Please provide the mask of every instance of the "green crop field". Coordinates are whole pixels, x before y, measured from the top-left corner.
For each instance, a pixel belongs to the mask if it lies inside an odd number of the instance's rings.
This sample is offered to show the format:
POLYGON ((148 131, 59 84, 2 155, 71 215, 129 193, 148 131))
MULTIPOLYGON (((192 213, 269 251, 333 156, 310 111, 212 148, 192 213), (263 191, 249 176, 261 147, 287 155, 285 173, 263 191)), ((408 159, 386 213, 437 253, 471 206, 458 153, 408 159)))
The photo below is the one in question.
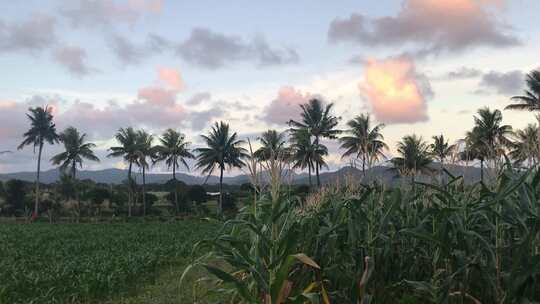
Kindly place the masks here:
POLYGON ((0 225, 0 303, 90 303, 127 297, 136 292, 139 287, 149 284, 165 269, 182 269, 186 259, 190 254, 194 243, 215 231, 216 227, 210 223, 198 221, 183 221, 170 223, 74 224, 64 224, 0 225))

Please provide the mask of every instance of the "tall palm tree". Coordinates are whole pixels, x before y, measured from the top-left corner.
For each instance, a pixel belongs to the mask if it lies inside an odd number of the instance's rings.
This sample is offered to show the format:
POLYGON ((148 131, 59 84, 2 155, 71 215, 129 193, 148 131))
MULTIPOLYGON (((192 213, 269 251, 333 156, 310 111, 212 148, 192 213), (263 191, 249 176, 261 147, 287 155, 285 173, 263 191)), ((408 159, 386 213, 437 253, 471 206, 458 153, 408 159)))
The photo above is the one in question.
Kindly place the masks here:
POLYGON ((431 173, 433 170, 429 167, 432 162, 429 146, 422 138, 415 135, 410 135, 402 138, 402 139, 397 145, 397 151, 399 156, 391 159, 390 161, 393 166, 393 170, 396 170, 401 176, 410 176, 412 185, 414 185, 415 178, 418 173, 431 173))
POLYGON ((59 137, 56 131, 56 127, 53 120, 52 108, 47 107, 41 107, 29 108, 29 112, 26 117, 30 120, 31 127, 24 135, 24 140, 18 147, 19 151, 28 145, 33 145, 35 153, 36 147, 38 150, 38 154, 36 178, 35 189, 35 204, 33 217, 38 216, 40 197, 40 190, 39 186, 40 182, 41 158, 43 149, 45 143, 54 144, 59 141, 59 137))
POLYGON ((382 128, 384 128, 384 124, 378 124, 372 127, 371 126, 370 114, 362 114, 347 122, 349 129, 344 131, 351 135, 342 137, 339 139, 341 143, 341 148, 347 150, 343 153, 343 157, 354 155, 356 158, 360 158, 362 163, 362 172, 365 177, 366 164, 370 168, 372 161, 384 157, 383 150, 388 148, 381 133, 382 128))
POLYGON ((177 209, 179 213, 177 182, 176 177, 176 170, 180 165, 181 162, 188 171, 189 169, 186 159, 192 159, 196 157, 190 152, 189 145, 191 144, 185 140, 185 136, 183 134, 172 129, 167 129, 159 140, 160 144, 156 148, 157 161, 164 161, 168 169, 172 169, 172 176, 175 187, 174 191, 175 199, 175 205, 177 209))
POLYGON ((236 132, 232 133, 230 130, 229 125, 223 122, 216 123, 212 128, 208 135, 201 135, 201 136, 207 146, 205 147, 194 150, 198 153, 196 167, 202 169, 202 173, 210 175, 217 166, 220 171, 219 193, 220 191, 218 211, 221 215, 223 208, 223 193, 222 189, 223 183, 223 174, 226 169, 235 167, 240 168, 245 165, 242 159, 248 157, 247 150, 239 146, 244 143, 242 140, 238 140, 236 132))
POLYGON ((538 157, 540 153, 540 139, 539 134, 540 130, 536 124, 528 124, 524 129, 518 130, 514 133, 515 141, 512 142, 511 146, 510 157, 518 164, 526 163, 533 168, 539 161, 538 157))
POLYGON ((497 162, 505 152, 505 148, 511 145, 511 141, 509 140, 508 136, 512 135, 512 127, 509 125, 502 125, 503 116, 500 110, 490 110, 487 106, 478 110, 477 113, 474 117, 474 126, 471 132, 467 132, 466 141, 475 154, 478 156, 481 163, 481 179, 483 182, 483 169, 484 161, 489 160, 497 162))
POLYGON ((517 110, 540 111, 540 70, 532 70, 526 77, 526 84, 527 88, 524 92, 524 95, 514 96, 510 99, 518 102, 514 104, 509 105, 504 109, 517 110))
POLYGON ((154 140, 154 136, 150 134, 144 130, 138 130, 137 133, 136 143, 137 147, 137 152, 138 156, 137 165, 141 168, 142 172, 142 196, 143 212, 143 216, 146 216, 146 171, 149 167, 150 162, 156 158, 156 150, 153 145, 154 140))
POLYGON ((94 153, 92 149, 96 146, 95 144, 86 142, 86 133, 80 134, 76 128, 72 127, 67 127, 59 136, 60 142, 63 143, 65 151, 56 155, 51 158, 51 162, 55 165, 60 165, 60 169, 65 172, 69 169, 70 176, 74 179, 76 178, 77 165, 81 168, 85 159, 92 161, 99 162, 99 158, 94 153))
POLYGON ((109 149, 110 153, 109 153, 108 157, 123 157, 124 160, 128 162, 128 187, 129 191, 128 200, 128 216, 131 216, 131 212, 133 200, 133 189, 132 168, 133 164, 137 164, 139 157, 137 142, 137 132, 131 127, 126 128, 120 128, 118 132, 115 135, 115 139, 121 145, 112 147, 109 149))
MULTIPOLYGON (((319 146, 321 138, 336 139, 337 135, 341 133, 341 131, 336 129, 338 123, 340 118, 333 116, 331 113, 333 106, 333 102, 325 105, 320 99, 314 98, 307 103, 300 106, 302 110, 301 117, 301 121, 290 120, 289 123, 292 133, 297 132, 301 129, 307 129, 314 138, 314 144, 319 146)), ((320 166, 316 165, 315 168, 317 180, 317 185, 320 186, 319 170, 320 166)))
POLYGON ((254 156, 261 160, 267 160, 272 157, 276 158, 280 154, 286 153, 286 145, 285 134, 278 132, 275 130, 267 130, 258 138, 262 146, 254 152, 254 156))
MULTIPOLYGON (((63 143, 65 151, 56 155, 51 158, 51 162, 55 165, 60 165, 61 171, 65 172, 69 169, 70 173, 70 177, 74 183, 76 180, 76 175, 77 165, 81 168, 85 159, 87 160, 99 162, 99 158, 94 153, 92 149, 95 147, 95 144, 86 142, 86 133, 80 134, 76 128, 72 127, 68 127, 59 135, 59 139, 63 143)), ((78 191, 77 192, 77 207, 79 215, 80 216, 81 209, 78 191)))
POLYGON ((327 166, 323 158, 328 155, 328 150, 326 146, 319 144, 315 144, 308 129, 300 129, 293 133, 290 140, 291 144, 289 149, 290 153, 289 157, 292 164, 292 169, 308 169, 308 177, 310 188, 312 185, 312 171, 317 166, 327 166))

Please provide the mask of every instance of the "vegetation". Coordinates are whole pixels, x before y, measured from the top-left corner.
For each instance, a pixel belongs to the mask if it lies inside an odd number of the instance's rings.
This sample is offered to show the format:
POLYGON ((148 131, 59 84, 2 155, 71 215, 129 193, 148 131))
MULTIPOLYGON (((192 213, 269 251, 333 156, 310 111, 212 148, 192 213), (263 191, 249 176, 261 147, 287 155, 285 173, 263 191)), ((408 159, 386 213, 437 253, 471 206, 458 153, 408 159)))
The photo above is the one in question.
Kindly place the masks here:
POLYGON ((102 299, 129 292, 145 279, 151 279, 163 265, 174 265, 180 268, 185 258, 190 255, 194 241, 209 236, 216 230, 213 224, 194 221, 183 221, 175 223, 163 224, 158 223, 146 224, 131 223, 94 225, 88 224, 68 225, 50 225, 44 224, 22 225, 0 225, 0 232, 0 283, 0 303, 86 303, 91 300, 102 299))

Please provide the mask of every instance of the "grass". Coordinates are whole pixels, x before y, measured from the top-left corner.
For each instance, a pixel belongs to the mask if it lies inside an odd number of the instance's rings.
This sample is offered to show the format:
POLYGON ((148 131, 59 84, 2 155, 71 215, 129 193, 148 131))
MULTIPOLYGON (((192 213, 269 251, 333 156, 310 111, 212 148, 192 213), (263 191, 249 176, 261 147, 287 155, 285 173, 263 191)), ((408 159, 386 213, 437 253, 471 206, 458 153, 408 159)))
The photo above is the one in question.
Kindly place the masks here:
POLYGON ((186 293, 173 288, 177 279, 171 277, 183 268, 195 242, 212 234, 216 228, 213 224, 192 220, 179 222, 163 223, 81 224, 62 224, 0 225, 0 298, 0 303, 88 303, 108 301, 115 303, 145 303, 143 302, 116 302, 116 299, 129 299, 137 295, 144 296, 145 285, 166 280, 170 282, 169 304, 175 294, 179 300, 184 296, 191 296, 191 291, 186 293))

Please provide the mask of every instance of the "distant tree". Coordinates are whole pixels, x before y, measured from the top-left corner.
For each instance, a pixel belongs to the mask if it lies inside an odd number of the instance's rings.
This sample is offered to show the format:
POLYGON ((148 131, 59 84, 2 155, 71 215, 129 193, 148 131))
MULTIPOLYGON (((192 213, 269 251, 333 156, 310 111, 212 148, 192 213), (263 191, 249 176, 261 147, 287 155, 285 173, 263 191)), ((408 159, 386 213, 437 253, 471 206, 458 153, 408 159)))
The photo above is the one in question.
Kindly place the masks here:
POLYGON ((226 211, 235 211, 237 210, 236 201, 237 203, 237 198, 232 194, 228 192, 223 194, 223 210, 226 211))
POLYGON ((290 150, 290 159, 293 169, 299 169, 303 170, 307 168, 308 172, 309 185, 312 186, 312 170, 316 167, 327 166, 323 159, 328 154, 328 150, 326 146, 313 142, 311 135, 307 129, 299 129, 293 132, 290 140, 291 142, 289 150, 290 150))
POLYGON ((275 129, 266 131, 258 138, 262 146, 253 153, 257 159, 265 161, 273 157, 275 158, 286 153, 287 150, 285 144, 286 144, 285 135, 284 133, 277 132, 275 129))
POLYGON ((444 169, 444 164, 445 160, 451 156, 456 149, 456 145, 449 144, 442 134, 438 136, 433 136, 433 143, 431 143, 429 147, 432 155, 434 157, 440 162, 441 172, 441 177, 444 169))
POLYGON ((428 173, 432 172, 430 165, 432 162, 431 156, 428 145, 422 138, 415 135, 410 135, 402 138, 402 139, 397 145, 397 151, 399 156, 395 157, 390 160, 393 166, 393 169, 403 176, 409 176, 411 179, 411 184, 414 185, 415 178, 418 173, 428 173))
POLYGON ((372 162, 384 157, 383 149, 388 149, 381 131, 385 124, 379 124, 372 126, 371 120, 369 114, 362 114, 347 122, 348 129, 345 131, 349 135, 340 138, 341 148, 346 150, 342 157, 353 156, 361 159, 362 165, 362 172, 365 177, 366 166, 371 167, 372 162))
POLYGON ((189 188, 187 195, 190 201, 200 204, 206 202, 207 200, 207 194, 205 188, 200 185, 194 185, 189 188))
POLYGON ((27 205, 28 200, 27 195, 26 186, 24 182, 16 179, 6 181, 4 189, 5 191, 5 200, 7 204, 13 212, 24 211, 27 205))
POLYGON ((529 167, 534 167, 538 164, 539 160, 540 152, 540 130, 536 124, 528 124, 525 128, 520 130, 516 130, 514 134, 514 141, 510 144, 511 148, 510 155, 513 160, 518 164, 526 163, 529 167))
MULTIPOLYGON (((173 181, 176 181, 176 169, 179 168, 180 164, 183 164, 186 169, 189 170, 187 159, 194 159, 195 157, 189 149, 190 143, 185 140, 185 136, 183 134, 172 129, 167 129, 159 140, 160 142, 157 147, 156 145, 157 161, 164 161, 168 168, 172 169, 173 181)), ((178 206, 178 191, 176 187, 174 188, 175 200, 174 206, 178 206)))
MULTIPOLYGON (((336 128, 340 118, 333 116, 331 113, 334 103, 324 104, 320 99, 314 98, 307 103, 300 106, 302 111, 300 121, 290 120, 289 125, 293 134, 304 129, 308 131, 310 135, 314 137, 314 145, 319 147, 321 138, 336 139, 337 135, 342 132, 336 128)), ((324 162, 324 161, 315 162, 315 168, 317 180, 317 185, 320 186, 319 170, 324 162)))
POLYGON ((129 127, 130 128, 122 128, 116 133, 115 137, 116 141, 121 145, 119 146, 115 146, 108 149, 111 151, 107 157, 123 157, 128 163, 128 216, 131 216, 131 211, 133 200, 134 181, 132 177, 132 168, 133 164, 137 164, 138 159, 139 161, 139 156, 137 144, 137 132, 133 128, 129 127))
POLYGON ((59 141, 59 137, 56 131, 56 127, 53 121, 52 109, 45 105, 45 108, 41 107, 30 108, 27 117, 30 121, 31 127, 24 135, 24 140, 18 147, 19 151, 28 145, 32 145, 34 148, 34 153, 37 147, 38 153, 35 187, 35 194, 34 217, 38 217, 40 196, 40 182, 41 160, 44 144, 47 143, 53 145, 59 141))
MULTIPOLYGON (((77 180, 76 173, 77 167, 83 168, 82 167, 84 159, 92 161, 99 162, 99 158, 94 153, 92 149, 95 147, 95 144, 86 142, 86 133, 80 134, 76 128, 72 127, 67 127, 59 136, 60 142, 63 143, 65 151, 56 155, 51 158, 51 162, 55 165, 60 165, 61 171, 65 172, 69 171, 70 176, 73 181, 75 188, 77 188, 77 180)), ((79 215, 80 216, 81 209, 78 191, 76 191, 77 203, 77 207, 79 215)))
POLYGON ((509 105, 504 109, 515 110, 540 111, 540 70, 534 70, 527 74, 526 79, 526 84, 527 88, 524 92, 524 95, 514 96, 510 99, 518 102, 514 104, 509 105))
POLYGON ((241 147, 243 141, 237 139, 237 132, 231 133, 229 125, 223 122, 218 123, 216 122, 208 135, 203 135, 201 136, 205 143, 206 147, 195 149, 198 153, 196 167, 202 169, 202 173, 210 175, 217 167, 220 171, 219 193, 220 192, 218 207, 218 213, 221 214, 223 209, 223 174, 226 169, 235 167, 240 168, 245 165, 242 159, 248 157, 247 150, 241 147))

